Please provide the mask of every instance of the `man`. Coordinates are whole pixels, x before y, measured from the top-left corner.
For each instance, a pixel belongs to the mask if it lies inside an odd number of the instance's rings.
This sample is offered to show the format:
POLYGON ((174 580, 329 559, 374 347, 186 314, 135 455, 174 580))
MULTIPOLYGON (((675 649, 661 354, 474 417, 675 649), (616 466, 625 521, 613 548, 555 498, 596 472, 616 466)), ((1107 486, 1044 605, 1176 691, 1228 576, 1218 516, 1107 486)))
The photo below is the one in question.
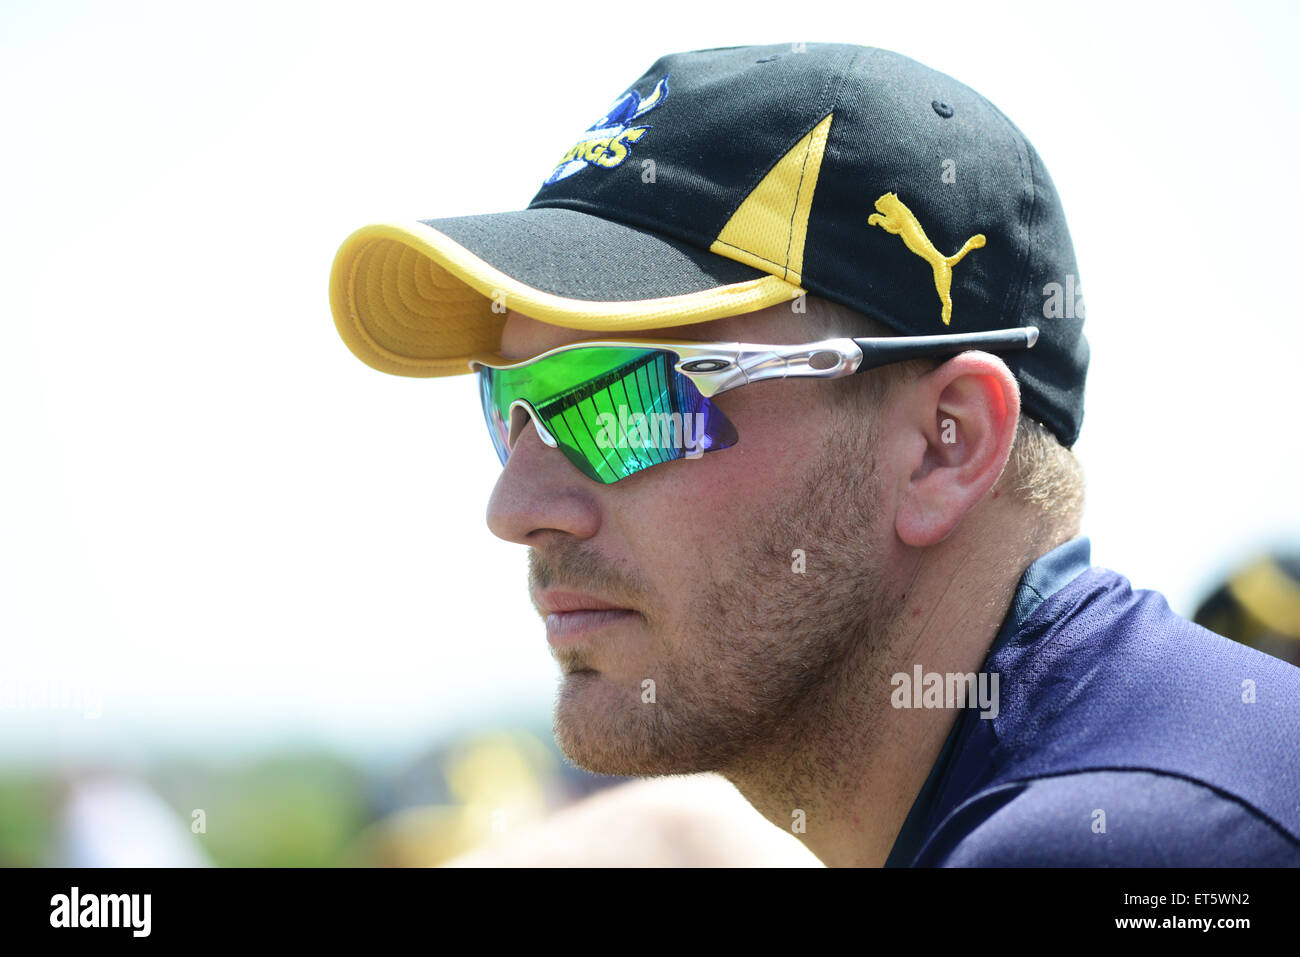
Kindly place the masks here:
POLYGON ((1070 449, 1080 432, 1087 358, 1080 284, 1062 206, 1042 161, 1017 128, 981 96, 945 76, 888 51, 829 43, 698 51, 661 58, 562 154, 526 211, 362 228, 343 244, 332 272, 331 297, 337 329, 359 358, 385 372, 422 377, 477 372, 489 432, 505 467, 487 508, 492 532, 530 548, 530 587, 562 674, 554 731, 569 759, 593 771, 638 776, 718 771, 764 815, 831 865, 1169 865, 1300 864, 1300 671, 1174 617, 1161 597, 1089 563, 1089 540, 1079 537, 1083 481, 1070 449))

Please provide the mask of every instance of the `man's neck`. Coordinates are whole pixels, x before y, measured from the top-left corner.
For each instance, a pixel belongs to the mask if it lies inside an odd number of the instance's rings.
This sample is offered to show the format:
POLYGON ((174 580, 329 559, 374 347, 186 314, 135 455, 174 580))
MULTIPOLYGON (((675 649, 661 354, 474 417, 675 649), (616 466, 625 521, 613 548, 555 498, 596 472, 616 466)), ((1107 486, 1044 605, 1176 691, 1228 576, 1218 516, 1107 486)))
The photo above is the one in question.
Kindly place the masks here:
POLYGON ((1052 546, 1030 548, 1022 558, 996 553, 997 547, 951 542, 952 547, 916 554, 890 627, 884 659, 848 661, 834 687, 825 689, 790 728, 760 754, 721 771, 770 822, 793 833, 828 866, 883 866, 914 802, 961 712, 960 708, 926 707, 914 699, 895 707, 902 697, 910 699, 915 670, 942 675, 978 673, 1009 609, 1019 577, 1033 560, 1052 546), (894 675, 906 676, 906 695, 894 675))

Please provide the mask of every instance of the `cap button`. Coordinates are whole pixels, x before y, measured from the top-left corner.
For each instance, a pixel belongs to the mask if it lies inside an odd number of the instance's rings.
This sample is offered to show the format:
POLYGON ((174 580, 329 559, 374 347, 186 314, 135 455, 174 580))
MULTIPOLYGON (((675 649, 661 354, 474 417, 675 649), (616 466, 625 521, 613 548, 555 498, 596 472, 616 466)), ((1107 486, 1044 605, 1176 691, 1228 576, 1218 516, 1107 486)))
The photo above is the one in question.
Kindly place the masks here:
POLYGON ((936 99, 932 101, 932 107, 939 116, 945 118, 950 118, 953 114, 953 110, 951 106, 944 102, 936 99))

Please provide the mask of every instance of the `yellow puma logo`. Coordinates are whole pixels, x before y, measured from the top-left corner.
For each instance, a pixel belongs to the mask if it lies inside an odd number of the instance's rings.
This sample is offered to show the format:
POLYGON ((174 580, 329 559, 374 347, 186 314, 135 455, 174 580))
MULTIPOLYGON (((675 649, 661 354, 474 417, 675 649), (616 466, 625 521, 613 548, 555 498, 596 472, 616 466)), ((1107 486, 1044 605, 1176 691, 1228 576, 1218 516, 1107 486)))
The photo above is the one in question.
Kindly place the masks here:
POLYGON ((952 278, 952 267, 963 259, 969 251, 983 247, 986 242, 984 234, 977 234, 968 239, 957 253, 948 257, 943 256, 928 238, 912 211, 892 192, 887 192, 874 202, 877 212, 868 217, 868 225, 879 225, 889 233, 900 235, 908 250, 927 261, 932 266, 936 288, 942 304, 942 319, 945 325, 951 324, 952 304, 950 290, 952 278))

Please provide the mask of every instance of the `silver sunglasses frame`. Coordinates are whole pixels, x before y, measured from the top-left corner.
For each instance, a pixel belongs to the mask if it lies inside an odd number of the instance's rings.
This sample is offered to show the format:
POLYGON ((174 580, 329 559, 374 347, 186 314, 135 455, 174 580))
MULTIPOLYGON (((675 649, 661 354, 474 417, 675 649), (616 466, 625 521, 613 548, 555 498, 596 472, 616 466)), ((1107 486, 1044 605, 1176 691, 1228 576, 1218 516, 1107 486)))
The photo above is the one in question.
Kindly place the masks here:
MULTIPOLYGON (((469 371, 477 373, 482 367, 502 370, 526 367, 564 352, 593 347, 655 349, 676 353, 678 357, 673 370, 688 377, 703 396, 709 398, 755 382, 792 377, 807 378, 839 378, 907 359, 959 354, 976 348, 993 352, 1033 348, 1040 332, 1035 326, 981 332, 943 335, 870 338, 839 337, 801 344, 765 344, 662 339, 606 339, 575 341, 525 359, 512 361, 495 354, 480 354, 469 359, 469 371)), ((544 426, 529 401, 517 398, 508 409, 512 419, 515 407, 523 407, 543 442, 554 449, 559 443, 544 426)))

